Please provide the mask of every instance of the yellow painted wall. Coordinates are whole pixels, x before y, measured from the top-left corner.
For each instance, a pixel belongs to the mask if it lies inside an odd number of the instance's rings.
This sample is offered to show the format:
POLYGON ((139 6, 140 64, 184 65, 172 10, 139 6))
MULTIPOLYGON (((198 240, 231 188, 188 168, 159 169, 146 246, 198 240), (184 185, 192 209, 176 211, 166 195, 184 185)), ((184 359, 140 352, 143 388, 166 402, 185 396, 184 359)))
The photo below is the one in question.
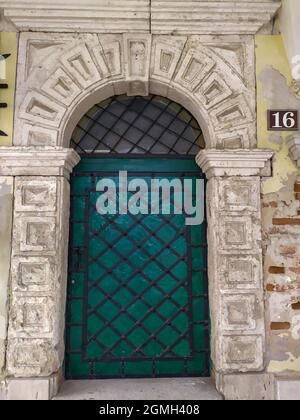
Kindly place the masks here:
MULTIPOLYGON (((271 67, 285 77, 286 81, 286 85, 287 93, 292 80, 291 72, 282 36, 260 35, 256 37, 256 58, 257 80, 257 113, 258 135, 258 148, 266 148, 274 150, 275 154, 273 169, 273 177, 265 181, 263 187, 263 191, 265 194, 273 192, 277 192, 283 187, 289 176, 296 173, 297 169, 295 164, 289 157, 286 139, 292 134, 288 132, 279 132, 283 139, 283 143, 278 145, 271 141, 270 137, 272 133, 267 130, 267 111, 270 106, 263 96, 263 83, 260 79, 260 76, 267 67, 271 67)), ((274 95, 276 95, 276 84, 273 85, 274 95)), ((283 99, 283 106, 285 109, 285 104, 283 99)))
POLYGON ((6 61, 6 79, 1 79, 0 82, 3 83, 7 83, 9 87, 7 90, 1 89, 0 92, 0 98, 1 102, 7 103, 9 108, 5 109, 0 109, 0 129, 5 132, 9 136, 5 137, 0 137, 0 146, 7 146, 12 145, 13 128, 14 106, 15 88, 16 74, 17 52, 17 34, 13 32, 0 32, 0 54, 12 54, 6 61))
POLYGON ((281 244, 295 246, 299 243, 300 231, 297 226, 274 226, 272 218, 296 218, 299 204, 295 199, 294 188, 299 172, 295 162, 290 158, 286 139, 294 133, 288 132, 271 132, 267 130, 267 109, 300 109, 300 100, 291 88, 292 78, 290 67, 282 36, 256 36, 257 95, 258 148, 274 149, 273 176, 263 181, 263 204, 262 213, 264 237, 264 261, 265 283, 280 285, 281 292, 266 292, 266 319, 271 321, 267 327, 268 345, 267 360, 268 372, 279 374, 300 373, 300 348, 297 332, 300 327, 300 312, 291 308, 291 304, 298 299, 298 273, 291 271, 293 267, 298 267, 298 254, 285 256, 281 251, 281 244), (271 322, 277 321, 276 314, 279 320, 288 322, 292 325, 288 331, 271 331, 271 322), (284 267, 284 275, 274 275, 268 270, 272 266, 284 267))

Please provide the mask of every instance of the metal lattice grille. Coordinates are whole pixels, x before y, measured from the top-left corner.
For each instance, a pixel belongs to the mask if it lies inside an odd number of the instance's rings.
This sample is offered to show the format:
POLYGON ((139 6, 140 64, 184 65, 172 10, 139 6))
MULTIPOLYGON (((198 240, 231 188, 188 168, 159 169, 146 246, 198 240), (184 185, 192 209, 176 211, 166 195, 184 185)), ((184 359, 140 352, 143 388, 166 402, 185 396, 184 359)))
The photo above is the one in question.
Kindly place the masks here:
POLYGON ((73 134, 71 145, 80 154, 100 153, 133 154, 149 154, 156 155, 160 154, 177 155, 196 155, 200 149, 205 147, 202 131, 193 116, 178 104, 162 97, 153 95, 148 97, 138 97, 116 96, 94 106, 81 120, 73 134))
MULTIPOLYGON (((206 224, 191 227, 185 225, 185 215, 127 215, 101 216, 96 212, 96 202, 99 195, 96 191, 97 181, 104 177, 117 178, 118 172, 92 172, 91 159, 86 159, 85 171, 77 170, 72 179, 72 206, 67 323, 67 341, 66 374, 68 378, 140 377, 179 376, 209 376, 209 325, 206 256, 206 224)), ((180 177, 182 179, 203 177, 196 168, 192 173, 143 172, 152 163, 138 160, 135 165, 142 168, 140 172, 129 173, 129 177, 140 177, 150 185, 152 178, 180 177)), ((98 159, 97 166, 102 168, 106 160, 98 159)), ((190 160, 191 168, 197 166, 190 160)), ((166 164, 173 168, 172 161, 166 164)))

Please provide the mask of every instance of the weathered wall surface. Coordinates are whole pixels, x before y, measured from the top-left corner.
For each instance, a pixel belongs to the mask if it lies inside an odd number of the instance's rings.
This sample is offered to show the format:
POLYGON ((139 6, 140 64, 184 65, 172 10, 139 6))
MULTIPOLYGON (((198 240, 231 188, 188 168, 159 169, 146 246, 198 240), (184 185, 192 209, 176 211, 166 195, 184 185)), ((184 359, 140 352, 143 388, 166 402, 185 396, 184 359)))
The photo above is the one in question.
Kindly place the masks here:
POLYGON ((5 362, 5 347, 7 335, 7 320, 8 290, 9 268, 10 264, 11 242, 12 216, 13 185, 13 177, 0 177, 0 256, 0 380, 2 375, 5 362))
MULTIPOLYGON (((17 57, 17 34, 13 32, 0 32, 0 54, 4 55, 9 54, 11 55, 5 60, 0 59, 0 82, 3 83, 8 84, 8 89, 1 89, 0 94, 1 103, 2 102, 7 104, 7 108, 2 108, 0 111, 0 130, 4 132, 5 136, 0 136, 0 146, 8 146, 12 145, 13 127, 14 102, 15 94, 16 69, 17 57)), ((0 29, 1 27, 1 18, 0 20, 0 29)))
POLYGON ((299 44, 300 30, 299 22, 300 16, 300 4, 299 0, 282 0, 282 7, 280 13, 280 29, 282 34, 291 68, 292 72, 292 76, 299 84, 300 80, 300 42, 299 44))
POLYGON ((256 41, 257 60, 258 122, 258 137, 259 147, 273 149, 275 153, 273 168, 273 177, 263 182, 263 225, 264 273, 267 310, 266 318, 268 335, 268 342, 267 367, 269 372, 282 375, 294 373, 300 375, 300 175, 295 163, 290 159, 287 143, 287 139, 291 133, 277 132, 268 132, 266 115, 267 109, 300 109, 300 98, 296 97, 291 87, 292 79, 291 72, 281 36, 257 36, 256 41))

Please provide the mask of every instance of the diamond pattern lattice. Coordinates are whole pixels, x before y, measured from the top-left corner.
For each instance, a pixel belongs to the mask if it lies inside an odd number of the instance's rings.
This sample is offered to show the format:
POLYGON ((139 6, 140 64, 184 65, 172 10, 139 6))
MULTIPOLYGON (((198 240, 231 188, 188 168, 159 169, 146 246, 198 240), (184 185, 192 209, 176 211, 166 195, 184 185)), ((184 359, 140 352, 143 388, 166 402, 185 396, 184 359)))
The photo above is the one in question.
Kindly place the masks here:
POLYGON ((192 115, 178 104, 162 97, 153 95, 148 97, 138 97, 116 96, 94 106, 82 119, 73 133, 71 145, 79 154, 104 153, 126 154, 179 155, 195 155, 205 146, 202 132, 197 122, 192 115))
MULTIPOLYGON (((67 341, 66 373, 68 378, 77 378, 183 376, 205 376, 209 374, 209 334, 206 253, 206 232, 205 225, 190 227, 185 226, 185 215, 141 215, 121 214, 101 216, 96 209, 96 201, 100 194, 95 191, 98 180, 108 175, 110 179, 117 179, 117 173, 89 172, 91 159, 87 159, 88 164, 82 163, 83 172, 75 173, 72 180, 72 216, 71 223, 70 278, 68 292, 67 341)), ((160 174, 156 172, 146 173, 144 168, 151 163, 137 159, 135 165, 142 167, 143 173, 128 174, 129 179, 140 176, 149 186, 153 177, 174 178, 166 173, 160 174)), ((182 180, 196 175, 182 172, 177 175, 182 180)), ((106 162, 97 159, 97 165, 101 169, 106 162)), ((196 168, 194 162, 189 160, 191 167, 196 168)))

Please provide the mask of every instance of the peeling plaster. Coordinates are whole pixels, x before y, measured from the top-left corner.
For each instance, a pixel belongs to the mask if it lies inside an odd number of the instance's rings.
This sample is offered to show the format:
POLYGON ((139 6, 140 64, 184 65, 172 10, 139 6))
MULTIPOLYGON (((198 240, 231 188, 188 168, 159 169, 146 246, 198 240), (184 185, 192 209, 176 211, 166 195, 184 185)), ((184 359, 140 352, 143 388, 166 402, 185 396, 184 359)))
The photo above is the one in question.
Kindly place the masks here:
POLYGON ((292 79, 288 61, 281 36, 256 36, 257 58, 257 97, 258 141, 258 147, 271 149, 275 151, 275 155, 273 163, 273 177, 268 179, 263 182, 263 192, 264 194, 280 191, 285 185, 288 177, 297 173, 297 168, 295 164, 289 157, 289 152, 286 141, 291 133, 281 132, 276 133, 267 131, 267 109, 274 109, 295 108, 300 110, 300 101, 293 94, 290 89, 292 79))
POLYGON ((286 77, 278 70, 272 66, 268 65, 259 76, 259 80, 262 82, 263 90, 263 99, 270 105, 276 109, 285 108, 285 107, 293 109, 300 107, 300 101, 290 92, 286 77))
POLYGON ((286 331, 271 331, 269 326, 268 339, 268 373, 281 373, 289 371, 300 372, 300 313, 292 308, 292 304, 300 300, 300 275, 297 271, 300 263, 300 227, 287 224, 280 226, 274 224, 272 219, 291 218, 296 218, 300 207, 299 201, 295 199, 294 186, 299 180, 299 173, 296 164, 290 159, 287 139, 291 133, 287 132, 272 132, 267 130, 267 109, 300 109, 300 100, 293 93, 291 88, 292 76, 281 36, 256 36, 257 64, 257 111, 258 133, 258 147, 272 149, 275 153, 273 163, 273 176, 263 181, 262 185, 263 201, 263 228, 264 250, 265 283, 268 291, 266 295, 266 318, 269 323, 285 323, 290 324, 290 329, 286 331), (282 272, 270 271, 270 267, 283 268, 282 272))
MULTIPOLYGON (((294 316, 292 320, 292 337, 296 340, 300 340, 300 315, 296 315, 298 316, 294 316)), ((300 341, 299 344, 300 346, 300 341)))
POLYGON ((292 353, 286 353, 287 359, 283 361, 278 361, 272 360, 269 365, 268 368, 268 372, 273 373, 280 373, 284 371, 289 371, 300 372, 300 357, 296 358, 292 353))
POLYGON ((271 142, 277 145, 282 145, 283 141, 284 141, 282 136, 279 134, 274 132, 274 133, 271 134, 269 138, 270 142, 271 142))

